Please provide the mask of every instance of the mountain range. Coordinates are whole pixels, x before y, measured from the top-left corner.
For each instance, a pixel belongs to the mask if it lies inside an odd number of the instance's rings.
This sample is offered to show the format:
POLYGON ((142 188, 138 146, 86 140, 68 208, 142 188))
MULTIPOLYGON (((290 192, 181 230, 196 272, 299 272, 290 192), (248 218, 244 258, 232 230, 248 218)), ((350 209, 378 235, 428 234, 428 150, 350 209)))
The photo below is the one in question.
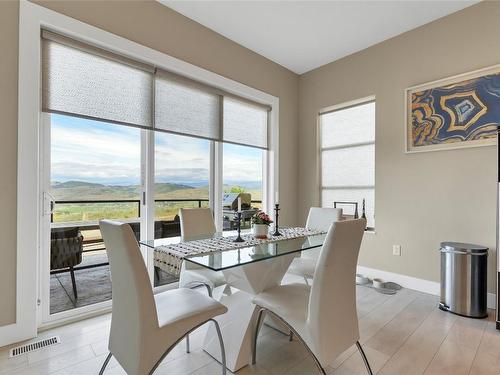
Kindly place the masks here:
MULTIPOLYGON (((90 182, 71 180, 70 181, 60 182, 55 181, 51 185, 51 192, 57 201, 66 200, 107 200, 130 199, 140 199, 141 185, 108 185, 90 182)), ((198 198, 208 198, 208 184, 199 182, 196 187, 192 184, 174 183, 155 183, 154 190, 156 199, 175 199, 198 198)), ((260 199, 260 190, 261 186, 260 182, 244 182, 240 183, 233 181, 225 184, 224 188, 228 190, 234 186, 242 187, 246 191, 251 192, 254 199, 260 199)))

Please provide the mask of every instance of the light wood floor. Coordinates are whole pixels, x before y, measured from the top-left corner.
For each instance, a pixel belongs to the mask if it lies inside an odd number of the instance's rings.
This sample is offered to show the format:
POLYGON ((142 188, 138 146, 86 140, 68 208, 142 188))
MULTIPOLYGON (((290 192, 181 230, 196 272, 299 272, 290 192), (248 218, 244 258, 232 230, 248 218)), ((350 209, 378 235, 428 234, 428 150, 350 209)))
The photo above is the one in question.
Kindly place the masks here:
MULTIPOLYGON (((487 320, 467 319, 437 310, 437 297, 405 289, 393 296, 383 295, 364 287, 358 287, 357 293, 361 340, 375 374, 419 374, 500 374, 500 334, 495 328, 493 310, 487 320)), ((0 374, 97 374, 107 352, 107 339, 111 317, 107 315, 42 332, 40 337, 58 334, 61 338, 62 344, 13 359, 8 359, 8 348, 0 348, 0 374)), ((257 365, 247 367, 237 372, 238 375, 255 374, 263 375, 274 374, 301 375, 317 374, 314 364, 298 341, 289 342, 287 337, 265 326, 259 339, 257 365)), ((188 374, 205 375, 220 374, 220 366, 200 348, 204 331, 201 329, 191 335, 192 353, 184 354, 184 342, 175 348, 158 369, 156 373, 173 375, 188 374)), ((361 358, 355 348, 351 348, 337 358, 328 371, 332 374, 366 374, 361 358)), ((123 374, 124 372, 116 361, 111 361, 106 374, 123 374)))

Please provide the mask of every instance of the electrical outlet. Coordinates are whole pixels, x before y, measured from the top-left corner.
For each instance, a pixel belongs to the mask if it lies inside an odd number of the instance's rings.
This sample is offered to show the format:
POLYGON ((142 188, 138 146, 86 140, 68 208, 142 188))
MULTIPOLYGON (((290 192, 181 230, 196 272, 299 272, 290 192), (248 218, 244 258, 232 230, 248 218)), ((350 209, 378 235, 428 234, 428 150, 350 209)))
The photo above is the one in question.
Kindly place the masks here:
POLYGON ((401 245, 393 245, 393 255, 396 256, 401 256, 401 245))

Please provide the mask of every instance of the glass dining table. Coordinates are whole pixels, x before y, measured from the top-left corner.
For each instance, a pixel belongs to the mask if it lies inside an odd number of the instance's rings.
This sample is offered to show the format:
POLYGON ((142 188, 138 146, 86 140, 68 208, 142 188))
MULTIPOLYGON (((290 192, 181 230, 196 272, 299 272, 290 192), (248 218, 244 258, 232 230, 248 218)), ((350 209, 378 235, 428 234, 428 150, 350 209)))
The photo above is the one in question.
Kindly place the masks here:
MULTIPOLYGON (((234 372, 249 364, 251 360, 252 337, 258 312, 252 300, 255 295, 271 287, 280 285, 292 261, 304 251, 317 251, 323 245, 326 235, 323 233, 288 239, 276 240, 270 237, 271 241, 248 246, 235 243, 239 247, 215 251, 185 256, 182 263, 181 273, 194 269, 208 270, 222 273, 226 284, 215 289, 212 296, 228 307, 228 312, 217 318, 225 342, 227 367, 230 371, 234 372)), ((210 325, 205 338, 203 349, 216 359, 220 360, 220 353, 216 333, 210 325)), ((140 244, 159 252, 163 247, 188 242, 179 237, 140 241, 140 244)), ((233 237, 234 233, 229 231, 215 236, 233 237)), ((275 326, 275 322, 268 323, 275 326)))
MULTIPOLYGON (((321 233, 295 238, 278 240, 250 246, 246 246, 232 249, 186 256, 184 260, 203 267, 216 271, 220 271, 278 257, 322 247, 326 233, 321 233)), ((179 236, 173 237, 140 241, 140 244, 146 246, 151 249, 161 249, 161 247, 183 243, 196 240, 206 239, 208 237, 202 237, 192 238, 188 241, 179 236)), ((237 231, 224 231, 226 232, 216 234, 215 236, 233 237, 237 231)), ((273 240, 272 235, 269 239, 273 240)))

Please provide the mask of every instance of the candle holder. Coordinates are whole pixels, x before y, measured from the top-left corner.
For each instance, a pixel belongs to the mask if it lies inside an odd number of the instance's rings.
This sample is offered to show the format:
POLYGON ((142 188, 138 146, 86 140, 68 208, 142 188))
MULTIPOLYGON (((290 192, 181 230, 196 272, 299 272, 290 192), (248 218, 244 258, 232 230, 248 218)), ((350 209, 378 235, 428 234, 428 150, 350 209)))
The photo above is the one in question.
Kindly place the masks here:
POLYGON ((279 226, 278 222, 279 216, 279 212, 280 210, 278 202, 276 205, 275 203, 275 231, 273 234, 273 236, 280 236, 283 234, 279 232, 279 226))
POLYGON ((240 231, 241 233, 241 220, 242 214, 241 212, 237 212, 236 214, 237 218, 237 230, 238 234, 237 238, 232 242, 244 242, 244 240, 241 236, 240 231))

